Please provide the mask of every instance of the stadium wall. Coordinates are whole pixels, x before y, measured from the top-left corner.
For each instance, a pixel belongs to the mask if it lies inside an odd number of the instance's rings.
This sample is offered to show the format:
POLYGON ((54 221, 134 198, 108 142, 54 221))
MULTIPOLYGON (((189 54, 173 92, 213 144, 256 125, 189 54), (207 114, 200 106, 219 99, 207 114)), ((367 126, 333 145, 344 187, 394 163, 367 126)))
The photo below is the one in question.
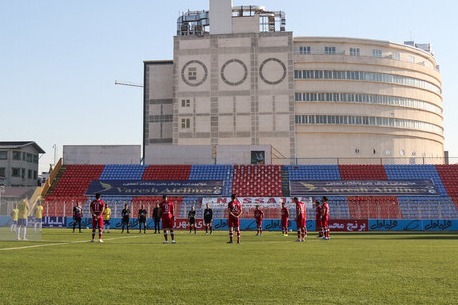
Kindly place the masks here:
POLYGON ((66 164, 140 164, 141 156, 141 145, 63 145, 63 163, 66 164))

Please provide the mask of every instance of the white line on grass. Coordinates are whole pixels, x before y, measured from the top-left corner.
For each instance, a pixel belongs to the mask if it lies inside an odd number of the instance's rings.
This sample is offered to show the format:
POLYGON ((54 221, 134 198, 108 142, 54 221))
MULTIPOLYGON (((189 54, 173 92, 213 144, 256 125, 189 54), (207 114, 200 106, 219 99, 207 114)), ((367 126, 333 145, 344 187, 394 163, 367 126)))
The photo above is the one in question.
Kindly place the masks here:
MULTIPOLYGON (((51 246, 55 246, 72 244, 85 243, 87 243, 91 241, 89 240, 85 240, 83 241, 65 242, 46 244, 42 244, 19 247, 7 248, 0 249, 0 251, 19 250, 33 248, 51 246)), ((103 240, 112 240, 130 238, 135 238, 139 236, 129 236, 127 237, 109 238, 103 240)))

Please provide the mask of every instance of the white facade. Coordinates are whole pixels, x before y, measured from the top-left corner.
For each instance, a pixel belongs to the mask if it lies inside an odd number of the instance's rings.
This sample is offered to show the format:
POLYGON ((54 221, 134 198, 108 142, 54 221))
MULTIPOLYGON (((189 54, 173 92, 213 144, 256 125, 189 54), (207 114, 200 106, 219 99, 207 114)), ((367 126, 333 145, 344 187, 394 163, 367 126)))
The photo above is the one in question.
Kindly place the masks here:
POLYGON ((366 163, 380 163, 378 158, 408 158, 409 163, 417 163, 426 158, 433 163, 442 161, 444 151, 443 116, 440 75, 435 59, 431 53, 410 46, 382 41, 346 38, 314 37, 295 37, 294 43, 295 97, 296 121, 297 158, 319 157, 326 158, 342 158, 347 159, 346 163, 360 163, 357 159, 362 159, 366 163))
MULTIPOLYGON (((166 144, 185 148, 190 145, 206 145, 214 152, 221 145, 270 145, 272 153, 271 163, 287 164, 354 163, 399 163, 393 158, 402 158, 411 163, 425 162, 432 163, 443 163, 444 147, 441 81, 438 67, 429 45, 402 44, 366 39, 322 37, 293 37, 292 32, 284 32, 284 16, 282 12, 271 12, 262 7, 233 7, 231 33, 212 34, 212 12, 191 12, 179 19, 179 31, 175 37, 173 61, 161 62, 145 61, 145 125, 144 140, 146 160, 149 145, 166 144), (199 17, 208 15, 210 19, 201 24, 199 17), (204 32, 208 25, 211 31, 204 32)), ((213 159, 220 163, 232 163, 231 159, 215 155, 213 159)))

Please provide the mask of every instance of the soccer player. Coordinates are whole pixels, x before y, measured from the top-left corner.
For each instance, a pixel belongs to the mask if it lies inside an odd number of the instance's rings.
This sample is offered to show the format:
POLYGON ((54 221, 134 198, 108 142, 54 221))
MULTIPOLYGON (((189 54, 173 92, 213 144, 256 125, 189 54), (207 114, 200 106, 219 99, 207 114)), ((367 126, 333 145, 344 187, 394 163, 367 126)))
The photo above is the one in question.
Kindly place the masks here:
POLYGON ((111 215, 111 207, 110 209, 107 203, 103 212, 103 221, 104 225, 103 228, 105 232, 105 229, 107 233, 110 233, 110 229, 111 215))
POLYGON ((18 215, 19 211, 17 207, 17 204, 15 204, 12 210, 11 209, 10 215, 12 219, 12 223, 10 228, 10 232, 15 232, 17 231, 18 221, 18 215))
POLYGON ((125 232, 124 231, 124 228, 126 225, 127 229, 127 233, 129 233, 129 220, 131 212, 129 208, 127 202, 124 207, 124 208, 121 213, 122 219, 122 229, 121 233, 125 232))
POLYGON ((103 243, 102 235, 103 233, 103 213, 105 205, 104 201, 101 198, 101 197, 100 193, 96 193, 95 198, 90 204, 90 211, 92 218, 92 238, 91 242, 94 242, 96 228, 98 227, 99 233, 99 243, 103 243))
POLYGON ((323 229, 324 235, 322 238, 325 240, 329 240, 330 239, 329 232, 330 234, 329 225, 329 213, 330 215, 328 201, 327 197, 323 196, 322 200, 321 213, 321 224, 323 229))
POLYGON ((147 212, 143 205, 141 205, 141 207, 138 212, 138 217, 139 229, 139 233, 141 233, 142 224, 143 224, 144 230, 144 235, 146 232, 146 228, 147 212))
POLYGON ((29 207, 29 203, 27 198, 24 199, 18 203, 18 219, 17 236, 17 240, 22 240, 26 241, 27 220, 30 209, 29 207), (22 238, 21 235, 21 226, 23 230, 22 234, 22 238))
POLYGON ((40 234, 42 231, 42 224, 43 210, 43 206, 42 206, 40 201, 38 201, 36 206, 35 209, 35 219, 34 228, 34 232, 37 232, 37 226, 39 229, 40 234))
POLYGON ((75 207, 74 205, 73 212, 73 233, 75 232, 75 228, 78 223, 79 233, 82 233, 81 228, 81 222, 83 213, 79 203, 78 201, 75 207))
POLYGON ((229 239, 228 243, 233 243, 233 232, 234 228, 235 228, 237 236, 237 243, 240 244, 240 218, 242 214, 242 207, 241 203, 237 200, 236 194, 232 194, 231 196, 231 200, 228 204, 228 217, 229 235, 230 241, 229 239))
POLYGON ((319 233, 317 237, 323 237, 323 234, 321 222, 321 210, 320 203, 317 199, 315 202, 316 220, 316 229, 319 233))
POLYGON ((154 234, 159 233, 160 233, 160 224, 161 216, 159 212, 160 211, 159 206, 159 202, 156 202, 155 208, 153 210, 152 219, 153 217, 154 225, 154 230, 155 228, 154 234))
POLYGON ((196 212, 194 206, 192 206, 190 211, 188 212, 189 230, 189 234, 193 233, 192 232, 192 229, 194 229, 194 234, 196 234, 196 212))
POLYGON ((164 243, 168 245, 168 242, 167 231, 170 230, 170 235, 172 240, 172 244, 175 244, 176 242, 174 238, 173 224, 174 220, 174 204, 171 202, 167 200, 167 196, 163 194, 162 198, 163 200, 160 204, 159 211, 159 215, 162 215, 162 226, 164 237, 164 243))
POLYGON ((292 202, 295 202, 296 206, 296 215, 297 233, 298 239, 295 241, 300 242, 304 242, 307 235, 306 226, 306 207, 304 203, 300 201, 299 201, 298 197, 294 197, 292 202))
POLYGON ((262 210, 259 207, 259 205, 256 205, 254 212, 254 217, 256 221, 256 223, 257 231, 256 236, 262 236, 262 223, 264 214, 262 210))
POLYGON ((288 231, 289 213, 289 209, 286 207, 285 202, 282 201, 281 204, 282 204, 281 213, 281 217, 282 235, 284 236, 288 236, 288 231))
POLYGON ((210 235, 212 235, 212 226, 213 212, 211 208, 209 208, 209 204, 207 202, 206 207, 206 208, 204 211, 204 221, 206 232, 207 235, 208 233, 208 229, 210 229, 210 235))

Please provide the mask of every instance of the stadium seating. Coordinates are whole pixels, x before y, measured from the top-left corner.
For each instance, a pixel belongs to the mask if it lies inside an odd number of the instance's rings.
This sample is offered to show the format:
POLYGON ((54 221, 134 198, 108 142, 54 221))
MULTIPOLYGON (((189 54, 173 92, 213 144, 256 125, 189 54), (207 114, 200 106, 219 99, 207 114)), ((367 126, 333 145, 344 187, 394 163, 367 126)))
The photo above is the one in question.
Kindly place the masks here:
MULTIPOLYGON (((110 165, 63 165, 44 202, 45 214, 51 216, 72 216, 72 207, 79 201, 87 213, 89 208, 88 202, 92 199, 84 195, 91 181, 100 179, 105 180, 218 180, 224 182, 223 196, 229 197, 231 193, 237 193, 239 197, 282 197, 289 196, 289 182, 295 180, 327 180, 331 181, 348 180, 399 180, 420 179, 431 180, 439 191, 439 196, 349 196, 328 196, 331 213, 331 218, 338 219, 398 218, 409 219, 421 219, 436 218, 441 219, 458 218, 458 165, 289 165, 285 166, 275 165, 110 165)), ((148 211, 150 217, 156 201, 162 200, 159 196, 112 196, 104 199, 112 208, 113 217, 118 217, 126 202, 131 206, 134 218, 142 203, 148 211)), ((189 207, 195 204, 198 218, 203 208, 198 197, 171 198, 176 204, 177 217, 186 218, 189 207)), ((278 216, 278 206, 265 207, 266 218, 278 216)), ((316 214, 310 206, 308 212, 310 220, 316 214)), ((224 208, 221 215, 215 210, 215 217, 224 217, 224 208)), ((249 210, 245 217, 251 217, 249 210)))
POLYGON ((99 179, 102 180, 142 180, 143 175, 145 170, 147 166, 143 165, 106 165, 99 179))
POLYGON ((385 169, 383 165, 339 165, 340 176, 342 180, 387 180, 387 175, 385 169))
POLYGON ((292 180, 341 180, 339 169, 338 165, 291 165, 286 167, 289 173, 289 179, 292 180))
POLYGON ((350 219, 396 219, 402 217, 398 202, 397 197, 393 196, 351 196, 347 197, 350 214, 350 219))
POLYGON ((232 192, 237 194, 240 197, 254 196, 255 197, 282 197, 282 185, 281 181, 282 175, 281 166, 277 165, 234 165, 234 175, 233 179, 232 192))
POLYGON ((49 195, 61 197, 73 197, 84 196, 87 189, 92 180, 98 180, 105 166, 103 165, 68 165, 63 168, 64 170, 61 177, 57 182, 56 186, 53 190, 49 195))
POLYGON ((385 170, 387 174, 389 180, 404 179, 408 180, 411 179, 420 179, 431 180, 438 189, 440 196, 446 196, 448 195, 436 168, 435 165, 385 165, 385 170))
POLYGON ((435 166, 437 171, 446 190, 447 194, 451 197, 458 197, 458 165, 454 164, 456 165, 437 165, 435 166))
POLYGON ((230 196, 232 189, 234 171, 234 167, 230 165, 193 165, 189 176, 189 180, 223 180, 224 186, 223 192, 223 196, 230 196))
POLYGON ((145 170, 142 177, 143 180, 188 180, 190 173, 191 169, 191 165, 148 165, 145 170))

